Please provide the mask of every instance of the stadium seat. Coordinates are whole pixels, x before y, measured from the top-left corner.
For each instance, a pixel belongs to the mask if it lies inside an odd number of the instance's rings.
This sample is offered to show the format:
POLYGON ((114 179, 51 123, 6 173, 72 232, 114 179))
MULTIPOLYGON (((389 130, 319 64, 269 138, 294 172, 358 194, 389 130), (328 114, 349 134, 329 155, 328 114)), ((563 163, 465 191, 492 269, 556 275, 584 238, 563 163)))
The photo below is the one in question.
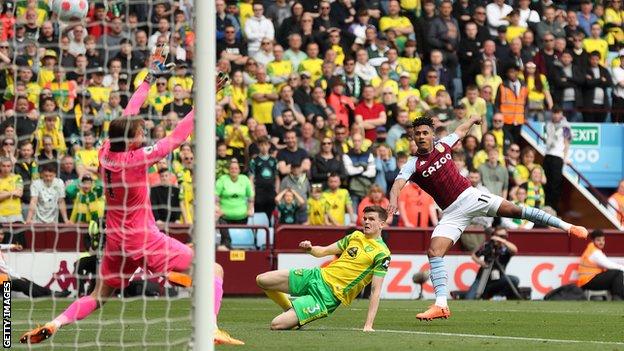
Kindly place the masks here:
MULTIPOLYGON (((266 247, 266 234, 264 230, 260 229, 256 231, 256 246, 261 250, 265 249, 266 247)), ((274 233, 274 229, 270 227, 269 230, 269 240, 272 245, 273 243, 274 233)))
POLYGON ((258 213, 254 213, 254 215, 248 219, 248 224, 253 225, 263 225, 270 226, 269 218, 267 217, 266 213, 262 212, 258 213))
POLYGON ((352 223, 351 224, 351 219, 349 214, 345 214, 344 219, 344 225, 347 226, 351 225, 352 223))
POLYGON ((255 238, 253 230, 245 228, 229 228, 229 232, 231 240, 231 245, 233 249, 256 249, 255 238))
POLYGON ((584 290, 584 294, 587 300, 588 301, 595 300, 594 297, 598 298, 601 300, 610 301, 611 299, 611 295, 609 291, 607 290, 584 290))

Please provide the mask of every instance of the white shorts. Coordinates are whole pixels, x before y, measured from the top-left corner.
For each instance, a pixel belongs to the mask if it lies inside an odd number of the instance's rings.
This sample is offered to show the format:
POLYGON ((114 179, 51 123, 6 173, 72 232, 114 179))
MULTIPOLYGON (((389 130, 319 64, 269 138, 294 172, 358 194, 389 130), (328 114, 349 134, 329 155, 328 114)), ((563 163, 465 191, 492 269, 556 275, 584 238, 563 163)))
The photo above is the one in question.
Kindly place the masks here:
POLYGON ((443 216, 439 223, 434 229, 431 237, 443 237, 451 239, 455 244, 465 229, 471 222, 474 217, 495 217, 502 202, 503 198, 497 195, 483 192, 473 187, 470 187, 460 194, 460 196, 448 207, 443 212, 443 216))

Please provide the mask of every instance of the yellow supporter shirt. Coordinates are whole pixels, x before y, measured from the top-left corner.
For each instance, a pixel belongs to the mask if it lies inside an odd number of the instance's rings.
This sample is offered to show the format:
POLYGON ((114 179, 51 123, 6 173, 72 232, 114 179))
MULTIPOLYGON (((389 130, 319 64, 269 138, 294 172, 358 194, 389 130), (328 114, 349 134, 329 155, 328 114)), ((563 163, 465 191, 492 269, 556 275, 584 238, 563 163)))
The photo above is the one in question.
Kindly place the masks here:
POLYGON ((67 149, 65 142, 64 136, 62 130, 55 129, 51 131, 43 129, 38 129, 35 133, 36 138, 37 142, 37 151, 40 152, 43 150, 43 139, 46 135, 52 138, 53 148, 61 155, 66 153, 67 149))
POLYGON ((192 224, 193 220, 193 207, 194 202, 193 183, 193 178, 191 170, 185 169, 187 168, 183 168, 176 174, 180 190, 179 199, 181 203, 184 203, 185 207, 184 211, 186 215, 191 221, 187 223, 184 220, 184 216, 181 216, 181 220, 183 223, 192 224))
POLYGON ((253 16, 253 7, 252 3, 239 2, 239 16, 242 29, 240 30, 244 30, 244 25, 249 18, 253 16))
POLYGON ((280 76, 286 76, 290 75, 293 71, 293 67, 291 62, 286 60, 280 61, 274 61, 270 62, 267 66, 267 73, 269 77, 280 76))
POLYGON ((185 91, 190 92, 192 91, 193 85, 194 82, 192 77, 188 76, 182 77, 177 76, 173 76, 169 78, 168 83, 168 89, 169 91, 173 91, 173 87, 177 85, 180 85, 185 91))
POLYGON ((248 109, 247 101, 248 99, 248 90, 245 86, 241 87, 231 86, 231 100, 236 108, 244 113, 246 113, 248 109))
POLYGON ((528 29, 520 26, 508 26, 507 29, 506 34, 506 38, 507 42, 511 42, 512 40, 521 36, 522 36, 524 32, 528 29))
POLYGON ((38 82, 41 87, 44 87, 45 85, 54 81, 54 74, 52 70, 44 68, 40 68, 39 73, 38 82))
POLYGON ((624 10, 622 10, 618 11, 610 7, 609 7, 605 9, 604 18, 605 25, 607 23, 609 23, 614 24, 620 26, 623 24, 624 20, 624 10))
POLYGON ((334 63, 339 66, 342 66, 345 58, 345 54, 343 49, 341 46, 337 45, 332 45, 331 50, 334 50, 332 51, 336 52, 336 57, 334 63))
MULTIPOLYGON (((383 88, 391 88, 393 93, 395 94, 395 97, 399 92, 399 87, 397 82, 393 80, 389 79, 384 83, 383 88)), ((376 76, 377 77, 372 78, 370 83, 373 87, 378 88, 380 85, 382 81, 380 77, 376 76)))
MULTIPOLYGON (((474 169, 478 169, 479 167, 487 162, 488 158, 487 152, 484 150, 479 150, 475 155, 473 158, 473 167, 474 169)), ((499 160, 498 160, 500 165, 505 166, 505 160, 503 155, 502 152, 499 152, 499 160)))
POLYGON ((335 297, 345 305, 349 305, 354 300, 364 287, 368 285, 372 280, 373 276, 385 277, 390 264, 391 256, 390 251, 381 238, 372 239, 366 237, 361 231, 355 231, 337 242, 338 247, 342 252, 339 258, 330 263, 328 266, 321 268, 321 275, 323 279, 331 289, 335 297))
POLYGON ((312 85, 316 84, 316 82, 322 75, 322 68, 323 60, 319 58, 307 58, 300 62, 298 71, 300 72, 307 71, 311 76, 310 84, 312 85))
POLYGON ((165 105, 169 104, 169 103, 173 102, 174 99, 172 94, 168 91, 161 95, 157 93, 152 93, 150 92, 148 100, 149 104, 154 107, 155 110, 160 113, 163 111, 165 105))
POLYGON ((76 166, 81 165, 92 167, 99 167, 98 151, 97 148, 90 149, 92 150, 82 149, 78 150, 75 155, 76 162, 76 166))
MULTIPOLYGON (((237 135, 231 139, 228 145, 227 144, 228 148, 244 149, 246 145, 245 144, 244 140, 237 135)), ((234 132, 234 125, 225 125, 225 139, 227 140, 234 132)), ((246 125, 240 125, 239 128, 243 137, 249 139, 250 139, 249 130, 246 125)), ((231 150, 227 150, 229 151, 228 155, 232 154, 231 150)))
POLYGON ((598 51, 600 53, 601 57, 600 63, 604 66, 606 64, 606 60, 608 52, 608 44, 606 40, 599 38, 600 39, 587 38, 583 40, 583 47, 586 52, 590 53, 594 51, 598 51))
POLYGON ((484 86, 489 85, 492 89, 492 101, 490 102, 494 102, 499 88, 500 84, 502 84, 502 79, 500 76, 496 75, 487 78, 480 74, 478 74, 475 80, 477 85, 480 90, 484 86))
POLYGON ((103 103, 108 102, 111 91, 111 88, 102 86, 101 87, 95 86, 91 87, 88 87, 87 89, 91 95, 92 100, 98 104, 102 104, 103 103))
MULTIPOLYGON (((273 101, 256 102, 255 100, 251 99, 252 110, 253 118, 260 124, 273 124, 272 111, 274 103, 273 101)), ((264 94, 275 93, 275 87, 270 83, 255 83, 250 86, 248 93, 250 98, 256 93, 262 93, 264 94)))
POLYGON ((410 73, 410 84, 415 84, 418 78, 419 74, 422 69, 422 63, 421 59, 417 57, 413 58, 405 57, 399 57, 398 59, 399 65, 403 71, 406 71, 410 73))
POLYGON ((311 196, 307 199, 307 205, 308 225, 325 225, 325 215, 328 209, 329 204, 323 198, 315 199, 311 196))
MULTIPOLYGON (((22 212, 21 201, 19 197, 11 197, 0 201, 0 216, 4 217, 7 216, 21 216, 22 212)), ((8 176, 0 179, 0 192, 8 192, 23 188, 23 182, 21 176, 15 174, 11 174, 8 176)))
POLYGON ((400 7, 404 10, 409 11, 413 11, 420 7, 420 0, 400 0, 400 7))
POLYGON ((388 16, 383 16, 379 22, 380 31, 384 32, 388 29, 393 28, 403 28, 412 27, 411 23, 408 18, 403 16, 399 16, 396 18, 392 18, 388 16))
POLYGON ((535 79, 531 76, 526 79, 527 89, 529 90, 528 99, 531 101, 543 101, 545 97, 544 91, 549 91, 549 84, 544 74, 540 74, 540 78, 542 83, 542 92, 535 90, 535 79))
POLYGON ((337 225, 345 225, 345 219, 346 209, 347 205, 351 205, 351 199, 348 190, 340 188, 333 192, 329 191, 325 191, 322 196, 322 199, 328 203, 328 207, 327 211, 329 215, 337 225))
MULTIPOLYGON (((429 96, 431 96, 435 97, 438 91, 445 90, 446 90, 445 86, 443 85, 438 85, 434 86, 426 84, 423 84, 420 88, 420 93, 422 98, 426 100, 429 96)), ((436 106, 432 106, 430 107, 434 107, 436 106)))
POLYGON ((459 101, 466 106, 466 116, 469 117, 473 115, 477 115, 485 118, 487 111, 487 103, 483 98, 479 97, 475 100, 474 104, 471 104, 468 99, 469 98, 464 97, 459 101))
POLYGON ((401 106, 403 106, 407 104, 407 99, 412 96, 414 96, 420 99, 421 94, 419 90, 410 87, 408 90, 399 89, 397 103, 401 106))

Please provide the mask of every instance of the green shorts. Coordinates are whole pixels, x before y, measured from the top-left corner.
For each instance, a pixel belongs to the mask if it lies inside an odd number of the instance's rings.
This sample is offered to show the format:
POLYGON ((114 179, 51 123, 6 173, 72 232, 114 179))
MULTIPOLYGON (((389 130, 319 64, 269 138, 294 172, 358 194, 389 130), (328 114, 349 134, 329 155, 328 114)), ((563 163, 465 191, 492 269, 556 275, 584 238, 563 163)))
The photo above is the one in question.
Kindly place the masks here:
POLYGON ((289 285, 291 295, 297 297, 293 302, 293 308, 298 318, 300 326, 306 324, 317 319, 323 318, 334 312, 341 303, 334 295, 330 288, 322 278, 320 268, 314 268, 312 269, 294 269, 289 271, 289 285))

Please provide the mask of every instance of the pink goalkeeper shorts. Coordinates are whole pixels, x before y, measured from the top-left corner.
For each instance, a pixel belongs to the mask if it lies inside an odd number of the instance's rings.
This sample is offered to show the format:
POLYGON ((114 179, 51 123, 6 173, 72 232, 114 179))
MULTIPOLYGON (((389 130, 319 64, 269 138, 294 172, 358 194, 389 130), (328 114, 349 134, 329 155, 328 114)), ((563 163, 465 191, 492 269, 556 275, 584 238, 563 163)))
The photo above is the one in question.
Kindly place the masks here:
POLYGON ((131 244, 127 242, 122 247, 122 243, 114 240, 106 240, 105 249, 100 268, 100 273, 102 278, 106 284, 114 288, 121 288, 127 286, 131 277, 137 268, 141 268, 145 271, 155 275, 162 274, 172 271, 184 271, 190 268, 194 253, 192 249, 183 243, 160 232, 154 232, 149 234, 146 241, 140 243, 141 249, 138 250, 134 248, 138 243, 131 244))

